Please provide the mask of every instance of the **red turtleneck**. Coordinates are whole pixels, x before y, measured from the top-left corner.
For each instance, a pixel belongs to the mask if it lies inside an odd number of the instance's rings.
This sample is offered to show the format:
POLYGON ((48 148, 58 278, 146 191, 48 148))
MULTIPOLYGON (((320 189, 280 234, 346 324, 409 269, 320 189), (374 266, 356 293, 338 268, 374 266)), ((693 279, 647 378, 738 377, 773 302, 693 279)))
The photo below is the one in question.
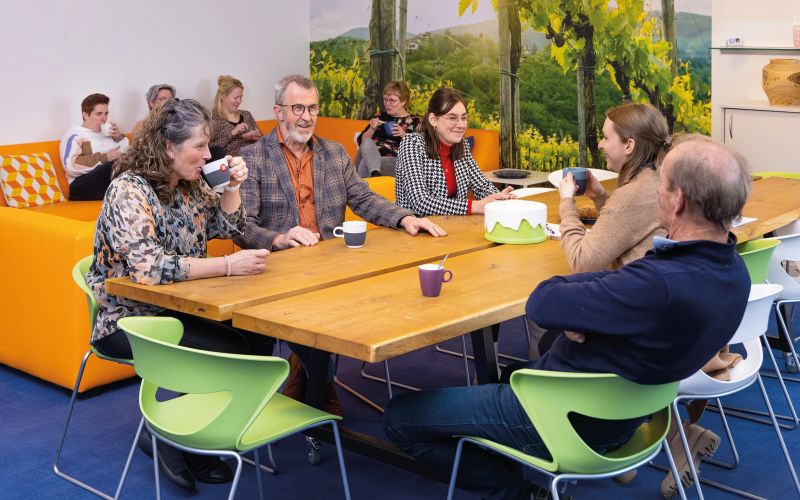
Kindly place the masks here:
MULTIPOLYGON (((454 163, 450 156, 452 146, 440 141, 439 144, 439 156, 444 173, 447 187, 448 198, 453 198, 456 196, 457 188, 454 163)), ((472 206, 472 200, 468 200, 467 215, 471 214, 472 206)))

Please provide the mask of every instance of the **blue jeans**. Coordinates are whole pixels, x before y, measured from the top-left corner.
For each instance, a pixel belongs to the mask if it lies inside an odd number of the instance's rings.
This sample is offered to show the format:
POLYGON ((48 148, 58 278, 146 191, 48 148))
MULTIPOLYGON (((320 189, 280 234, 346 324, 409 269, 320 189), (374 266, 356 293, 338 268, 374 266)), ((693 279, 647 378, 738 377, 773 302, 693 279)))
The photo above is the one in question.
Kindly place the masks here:
MULTIPOLYGON (((449 478, 457 444, 456 435, 466 435, 486 438, 536 456, 549 459, 550 455, 536 430, 508 384, 489 384, 469 387, 458 387, 398 395, 391 400, 384 417, 384 428, 388 437, 404 451, 427 466, 443 479, 449 478)), ((527 491, 519 464, 501 456, 467 443, 463 448, 458 480, 459 487, 491 499, 506 499, 523 498, 527 491)), ((592 447, 601 453, 618 447, 629 439, 633 431, 605 445, 592 447)), ((531 362, 524 367, 535 368, 535 362, 531 362)))

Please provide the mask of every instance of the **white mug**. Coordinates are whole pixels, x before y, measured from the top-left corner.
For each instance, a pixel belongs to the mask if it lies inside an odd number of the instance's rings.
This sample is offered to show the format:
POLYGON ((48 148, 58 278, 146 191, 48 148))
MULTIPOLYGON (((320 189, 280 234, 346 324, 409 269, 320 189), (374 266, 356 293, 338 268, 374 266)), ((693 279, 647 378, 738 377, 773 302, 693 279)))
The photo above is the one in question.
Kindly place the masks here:
POLYGON ((101 124, 101 133, 103 136, 110 137, 111 135, 111 129, 112 125, 111 122, 106 122, 101 124))
POLYGON ((363 247, 366 239, 367 224, 363 221, 346 221, 342 226, 338 226, 333 229, 333 235, 344 239, 345 243, 348 248, 359 248, 363 247))

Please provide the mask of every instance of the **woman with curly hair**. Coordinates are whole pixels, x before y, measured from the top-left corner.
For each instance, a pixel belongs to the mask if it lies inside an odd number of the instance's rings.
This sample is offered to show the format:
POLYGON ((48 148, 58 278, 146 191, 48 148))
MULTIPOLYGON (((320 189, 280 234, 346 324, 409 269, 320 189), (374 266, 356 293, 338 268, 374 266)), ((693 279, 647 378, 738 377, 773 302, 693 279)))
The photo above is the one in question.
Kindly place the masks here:
MULTIPOLYGON (((92 337, 92 345, 105 355, 129 359, 133 356, 127 337, 117 326, 117 319, 129 316, 157 315, 177 317, 185 327, 180 345, 211 351, 271 355, 274 339, 238 330, 219 323, 108 294, 104 286, 106 279, 125 277, 142 284, 156 285, 209 277, 257 274, 265 269, 268 250, 242 250, 229 256, 210 258, 206 256, 208 238, 229 238, 240 233, 245 225, 245 213, 240 201, 239 188, 249 173, 241 158, 227 156, 230 167, 230 182, 221 196, 212 191, 201 178, 202 167, 211 156, 208 147, 210 113, 196 101, 172 99, 146 119, 140 134, 129 151, 116 162, 96 226, 93 261, 87 276, 87 282, 97 298, 99 309, 92 337)), ((194 489, 196 481, 218 483, 232 480, 231 470, 218 459, 186 454, 179 450, 159 445, 159 462, 162 470, 172 482, 186 489, 194 489)), ((140 448, 151 454, 149 435, 140 439, 140 448)))

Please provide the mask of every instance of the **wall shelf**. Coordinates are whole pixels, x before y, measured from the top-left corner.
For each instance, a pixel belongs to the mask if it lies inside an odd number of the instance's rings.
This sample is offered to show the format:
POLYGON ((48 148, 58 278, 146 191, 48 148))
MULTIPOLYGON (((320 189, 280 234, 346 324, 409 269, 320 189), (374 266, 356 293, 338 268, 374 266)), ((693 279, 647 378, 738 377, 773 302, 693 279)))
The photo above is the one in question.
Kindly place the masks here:
POLYGON ((711 50, 719 50, 724 52, 728 51, 733 52, 756 51, 763 52, 785 52, 794 53, 792 52, 800 53, 800 48, 794 47, 777 47, 755 46, 712 46, 711 50))

